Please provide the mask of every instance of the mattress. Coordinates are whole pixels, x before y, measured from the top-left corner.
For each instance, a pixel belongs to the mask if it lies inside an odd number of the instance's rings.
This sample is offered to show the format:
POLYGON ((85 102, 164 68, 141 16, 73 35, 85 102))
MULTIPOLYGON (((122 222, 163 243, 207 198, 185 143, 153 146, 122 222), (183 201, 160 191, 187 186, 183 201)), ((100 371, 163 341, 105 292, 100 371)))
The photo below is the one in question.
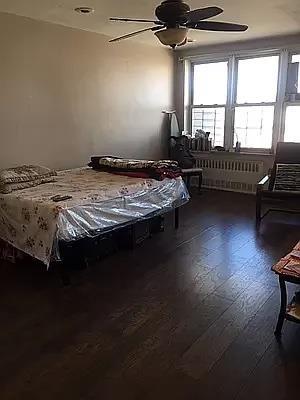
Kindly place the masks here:
POLYGON ((52 258, 60 259, 58 241, 71 241, 84 237, 93 236, 107 230, 111 230, 125 225, 134 223, 145 218, 167 212, 186 203, 189 199, 189 195, 182 178, 172 179, 165 179, 161 181, 128 177, 93 170, 88 167, 59 172, 55 182, 49 183, 0 196, 0 238, 22 251, 41 261, 48 266, 52 258), (56 195, 72 197, 68 200, 56 203, 51 199, 56 195))

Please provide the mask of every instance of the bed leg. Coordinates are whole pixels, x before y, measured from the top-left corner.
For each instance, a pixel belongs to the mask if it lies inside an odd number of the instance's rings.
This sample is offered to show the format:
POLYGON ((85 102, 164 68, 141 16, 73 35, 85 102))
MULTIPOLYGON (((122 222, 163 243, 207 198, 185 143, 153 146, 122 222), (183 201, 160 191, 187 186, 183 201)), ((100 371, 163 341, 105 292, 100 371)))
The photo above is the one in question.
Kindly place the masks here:
POLYGON ((179 226, 179 207, 175 208, 175 229, 177 230, 179 226))
POLYGON ((64 263, 62 262, 60 262, 57 267, 59 272, 60 277, 62 285, 65 287, 70 285, 71 283, 71 281, 68 269, 64 263))

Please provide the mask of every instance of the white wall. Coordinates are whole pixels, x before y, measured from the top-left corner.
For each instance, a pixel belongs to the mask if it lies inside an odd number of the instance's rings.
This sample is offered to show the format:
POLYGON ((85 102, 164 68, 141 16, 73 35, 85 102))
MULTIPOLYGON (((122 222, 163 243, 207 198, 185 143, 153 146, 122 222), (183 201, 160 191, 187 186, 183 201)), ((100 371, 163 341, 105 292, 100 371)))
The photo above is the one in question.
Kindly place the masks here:
POLYGON ((173 98, 173 57, 171 51, 159 46, 147 46, 129 40, 118 44, 108 44, 109 38, 99 34, 65 27, 8 14, 0 13, 0 165, 3 168, 24 163, 36 163, 56 168, 74 167, 86 164, 92 154, 111 154, 139 158, 160 158, 165 150, 161 144, 165 142, 162 110, 172 108, 173 98))

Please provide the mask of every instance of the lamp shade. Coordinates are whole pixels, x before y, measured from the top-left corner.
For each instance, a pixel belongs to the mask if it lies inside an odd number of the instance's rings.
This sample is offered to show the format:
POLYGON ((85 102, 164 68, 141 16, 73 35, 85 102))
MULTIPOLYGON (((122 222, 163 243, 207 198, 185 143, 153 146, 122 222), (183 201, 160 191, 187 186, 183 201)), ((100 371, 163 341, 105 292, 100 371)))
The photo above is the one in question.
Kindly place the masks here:
POLYGON ((188 33, 188 29, 179 27, 177 28, 169 28, 157 31, 155 34, 158 38, 161 43, 168 46, 175 47, 180 44, 184 42, 186 38, 188 33))

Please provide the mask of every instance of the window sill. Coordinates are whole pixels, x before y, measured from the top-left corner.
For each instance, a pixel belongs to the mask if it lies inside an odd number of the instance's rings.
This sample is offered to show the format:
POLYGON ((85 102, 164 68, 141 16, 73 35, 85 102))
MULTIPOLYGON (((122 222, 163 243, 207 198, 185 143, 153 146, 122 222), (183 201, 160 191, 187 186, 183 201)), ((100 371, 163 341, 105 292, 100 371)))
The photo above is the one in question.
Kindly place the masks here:
POLYGON ((266 157, 274 157, 274 154, 269 153, 265 152, 254 152, 256 151, 250 152, 239 152, 219 151, 199 151, 191 150, 191 153, 194 154, 206 154, 222 156, 234 157, 243 156, 247 156, 266 157))

